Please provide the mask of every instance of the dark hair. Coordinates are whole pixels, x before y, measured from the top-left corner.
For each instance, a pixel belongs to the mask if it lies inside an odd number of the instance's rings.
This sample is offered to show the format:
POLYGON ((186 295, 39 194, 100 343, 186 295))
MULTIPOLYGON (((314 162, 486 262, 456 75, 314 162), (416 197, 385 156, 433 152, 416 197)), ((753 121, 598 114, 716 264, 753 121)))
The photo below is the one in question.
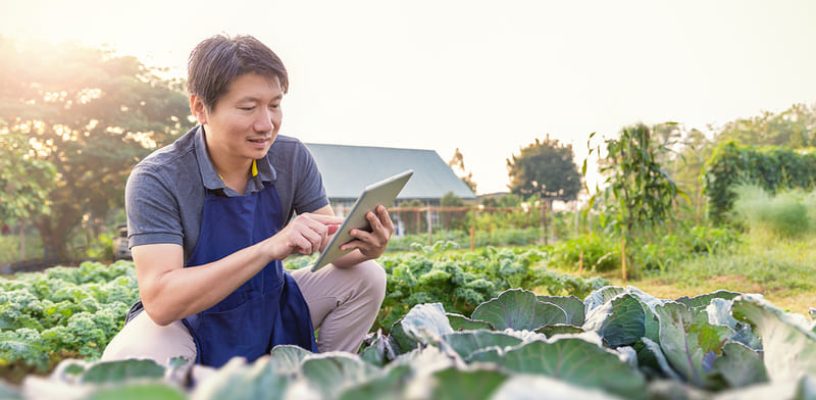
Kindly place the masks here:
POLYGON ((217 35, 200 42, 190 54, 188 62, 188 77, 187 84, 189 92, 201 98, 205 106, 213 110, 217 102, 227 91, 232 81, 243 74, 254 73, 271 78, 278 77, 284 93, 288 92, 288 77, 285 67, 280 59, 274 52, 261 42, 252 36, 246 35, 236 36, 232 38, 222 35, 217 35))

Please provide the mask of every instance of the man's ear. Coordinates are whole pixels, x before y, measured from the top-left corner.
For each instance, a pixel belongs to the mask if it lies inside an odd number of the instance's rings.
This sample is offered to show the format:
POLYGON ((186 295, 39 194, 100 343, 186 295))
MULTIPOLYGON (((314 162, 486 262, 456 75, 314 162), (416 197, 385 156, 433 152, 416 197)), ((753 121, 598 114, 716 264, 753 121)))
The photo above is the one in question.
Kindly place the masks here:
POLYGON ((207 108, 204 104, 200 97, 199 97, 191 93, 189 100, 190 110, 193 115, 197 120, 199 124, 204 125, 207 123, 207 108))

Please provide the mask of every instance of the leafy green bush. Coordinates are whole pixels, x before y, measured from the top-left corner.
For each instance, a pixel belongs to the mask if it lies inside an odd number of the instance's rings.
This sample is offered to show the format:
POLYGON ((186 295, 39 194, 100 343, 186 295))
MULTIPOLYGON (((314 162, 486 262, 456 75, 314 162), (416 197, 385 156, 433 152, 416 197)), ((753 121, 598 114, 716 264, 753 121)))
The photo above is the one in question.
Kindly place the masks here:
MULTIPOLYGON (((488 300, 504 290, 511 288, 542 289, 553 295, 573 295, 582 296, 605 284, 605 280, 598 278, 584 279, 550 271, 543 266, 546 254, 534 249, 513 249, 488 247, 475 251, 456 252, 451 250, 457 247, 456 243, 438 241, 432 247, 415 243, 412 247, 416 251, 395 256, 386 254, 377 260, 388 272, 386 297, 375 324, 375 329, 381 327, 387 329, 414 305, 431 302, 439 302, 452 312, 469 313, 480 303, 488 300)), ((286 259, 285 264, 290 270, 310 266, 315 257, 298 257, 286 259)))
POLYGON ((582 296, 605 283, 601 278, 584 279, 556 273, 543 267, 545 253, 531 249, 501 249, 489 247, 473 252, 454 253, 445 251, 455 246, 451 243, 437 242, 434 246, 414 246, 421 251, 394 257, 385 256, 378 259, 388 273, 387 294, 376 323, 378 327, 388 328, 414 305, 429 302, 439 302, 452 312, 469 313, 479 304, 510 288, 545 288, 549 294, 566 294, 582 296))
POLYGON ((728 249, 739 241, 738 233, 733 229, 726 227, 715 227, 703 225, 699 225, 691 227, 684 236, 688 248, 692 253, 699 254, 714 254, 728 249))
MULTIPOLYGON (((743 146, 729 141, 718 147, 706 165, 705 180, 705 191, 709 201, 709 214, 714 222, 721 222, 725 220, 738 196, 736 189, 739 185, 752 184, 772 193, 785 189, 795 188, 808 190, 816 186, 816 153, 812 149, 804 152, 788 148, 775 146, 759 147, 743 146)), ((788 211, 795 214, 797 211, 790 209, 788 211)))
POLYGON ((631 254, 635 265, 642 270, 653 270, 666 271, 676 266, 682 261, 694 256, 706 254, 715 254, 726 250, 738 242, 738 235, 732 228, 724 227, 715 227, 700 225, 689 228, 685 227, 679 227, 676 233, 669 233, 661 234, 656 231, 652 238, 637 240, 631 254))
POLYGON ((541 229, 535 228, 511 229, 503 229, 491 231, 477 231, 475 235, 475 243, 477 247, 494 246, 523 246, 538 243, 541 238, 541 229))
POLYGON ((633 264, 638 270, 643 271, 655 270, 664 271, 668 270, 690 255, 685 247, 677 235, 664 235, 666 236, 652 238, 652 241, 639 241, 634 244, 633 249, 630 254, 633 260, 633 264))
MULTIPOLYGON (((541 234, 540 228, 534 227, 532 228, 507 228, 491 230, 477 230, 475 233, 475 247, 496 246, 522 246, 534 244, 540 242, 541 234)), ((410 234, 412 235, 396 236, 389 240, 388 251, 408 251, 412 249, 412 244, 417 243, 429 243, 428 234, 410 234)), ((470 237, 469 232, 452 230, 433 231, 432 242, 444 241, 455 242, 459 248, 470 248, 470 237)))
POLYGON ((576 270, 583 256, 583 268, 592 271, 610 271, 620 267, 620 251, 619 244, 611 237, 607 235, 593 233, 589 233, 545 247, 550 256, 549 260, 552 264, 576 270))
POLYGON ((770 195, 761 188, 753 185, 741 185, 735 189, 737 196, 734 206, 734 219, 743 224, 753 231, 764 231, 783 238, 792 238, 799 237, 811 231, 814 224, 813 217, 816 210, 813 206, 813 194, 809 195, 801 191, 794 190, 781 192, 775 195, 770 195))
MULTIPOLYGON (((139 296, 133 263, 120 261, 108 266, 94 262, 86 262, 77 267, 55 267, 39 273, 18 274, 11 279, 0 279, 0 375, 6 376, 17 370, 45 372, 65 357, 78 356, 92 360, 99 357, 107 344, 122 327, 126 313, 139 296)), ((539 266, 545 255, 537 250, 516 250, 488 248, 475 252, 449 252, 456 245, 439 241, 435 246, 415 246, 416 252, 399 256, 385 256, 378 259, 388 273, 388 293, 376 323, 376 327, 389 327, 406 313, 411 306, 428 302, 441 302, 452 311, 470 313, 479 304, 512 287, 542 288, 553 294, 573 294, 582 296, 605 284, 601 279, 582 279, 554 273, 539 266)), ((306 267, 314 257, 298 257, 285 260, 287 268, 306 267)))
MULTIPOLYGON (((724 227, 700 226, 676 227, 675 233, 662 232, 658 229, 654 229, 648 238, 636 237, 629 248, 629 256, 635 268, 639 270, 659 270, 664 271, 676 265, 681 261, 696 255, 717 253, 728 249, 738 241, 738 234, 732 228, 724 227)), ((577 269, 583 254, 583 269, 601 272, 614 270, 620 266, 620 247, 614 236, 593 233, 589 233, 542 248, 549 254, 549 261, 552 265, 568 269, 577 269)))
POLYGON ((453 313, 438 303, 415 305, 387 334, 375 333, 358 354, 338 352, 315 354, 292 345, 275 346, 270 353, 250 363, 236 357, 219 369, 191 365, 191 360, 177 358, 162 366, 151 360, 126 360, 110 362, 65 361, 48 379, 27 380, 24 393, 0 384, 0 396, 11 398, 26 396, 78 398, 245 399, 271 398, 282 399, 320 398, 329 399, 521 399, 538 398, 591 399, 736 398, 812 399, 816 370, 816 336, 813 324, 803 316, 785 313, 756 295, 717 291, 692 298, 660 299, 632 287, 627 288, 606 286, 591 293, 582 300, 571 296, 538 296, 526 290, 510 289, 478 305, 469 316, 453 313))
POLYGON ((87 245, 86 253, 87 257, 96 260, 107 260, 105 261, 113 260, 113 245, 114 233, 103 232, 98 235, 98 237, 87 245))
POLYGON ((6 375, 10 369, 29 368, 41 372, 47 371, 58 361, 67 356, 80 356, 91 359, 99 357, 107 344, 121 328, 126 314, 130 307, 138 298, 138 291, 133 264, 128 262, 119 262, 109 265, 86 261, 78 267, 55 267, 40 273, 17 274, 13 279, 0 279, 0 374, 6 375))

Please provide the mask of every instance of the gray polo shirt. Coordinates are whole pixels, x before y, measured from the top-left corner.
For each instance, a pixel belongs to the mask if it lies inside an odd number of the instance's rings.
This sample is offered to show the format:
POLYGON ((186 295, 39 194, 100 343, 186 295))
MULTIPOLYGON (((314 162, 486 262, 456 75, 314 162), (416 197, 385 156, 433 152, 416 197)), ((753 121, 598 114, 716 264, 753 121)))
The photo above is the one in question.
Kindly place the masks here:
MULTIPOLYGON (((203 129, 199 126, 192 129, 173 143, 152 153, 136 165, 128 178, 125 194, 125 204, 128 221, 129 247, 149 244, 168 243, 183 245, 186 261, 197 243, 202 220, 204 200, 207 192, 222 196, 241 196, 226 186, 216 172, 207 152, 203 129)), ((258 175, 249 179, 246 190, 247 194, 259 191, 269 184, 274 185, 281 202, 282 210, 287 222, 294 213, 312 212, 329 204, 319 171, 313 158, 304 144, 295 138, 279 135, 264 158, 257 161, 258 175)))

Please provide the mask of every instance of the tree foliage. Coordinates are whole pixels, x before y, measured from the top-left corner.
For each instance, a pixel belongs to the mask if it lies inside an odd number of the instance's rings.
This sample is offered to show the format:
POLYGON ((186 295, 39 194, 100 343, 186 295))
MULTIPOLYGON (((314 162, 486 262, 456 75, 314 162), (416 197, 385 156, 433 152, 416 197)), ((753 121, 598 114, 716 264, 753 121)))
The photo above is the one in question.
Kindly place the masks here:
POLYGON ((645 228, 664 223, 667 218, 671 218, 672 205, 678 193, 677 186, 658 162, 660 154, 667 151, 666 146, 654 144, 650 128, 641 124, 624 128, 618 138, 606 141, 606 161, 600 171, 606 178, 607 191, 603 194, 607 200, 606 204, 614 217, 612 222, 623 232, 630 232, 635 228, 645 228))
POLYGON ((49 188, 48 184, 53 181, 56 172, 54 166, 49 162, 37 159, 30 148, 26 136, 16 130, 12 131, 9 127, 0 125, 0 221, 18 221, 27 219, 34 215, 47 215, 50 211, 50 205, 48 199, 49 188))
MULTIPOLYGON (((722 220, 720 213, 723 208, 717 202, 707 203, 711 198, 710 188, 705 190, 707 169, 714 164, 712 157, 730 143, 741 148, 748 146, 763 147, 774 147, 793 149, 805 149, 816 145, 816 105, 795 104, 779 113, 764 112, 758 115, 728 122, 717 128, 709 126, 710 135, 696 128, 687 129, 680 125, 672 123, 660 124, 652 128, 658 143, 667 143, 671 151, 661 157, 660 162, 681 190, 689 195, 693 208, 693 218, 699 223, 703 219, 706 206, 708 206, 709 216, 718 221, 722 220)), ((720 200, 723 196, 716 195, 720 200)))
POLYGON ((679 140, 680 145, 677 151, 678 156, 672 159, 664 165, 677 185, 679 190, 689 195, 694 219, 699 223, 703 218, 706 205, 703 178, 706 163, 715 148, 714 142, 701 131, 693 128, 689 130, 684 130, 682 136, 679 140))
POLYGON ((709 201, 709 216, 715 222, 724 222, 736 199, 735 187, 740 184, 755 184, 770 193, 776 193, 779 189, 792 188, 811 189, 816 186, 816 154, 812 151, 800 151, 776 146, 762 147, 745 146, 730 142, 718 147, 707 164, 705 176, 705 192, 709 201))
POLYGON ((456 148, 454 154, 448 164, 457 174, 464 183, 469 187, 471 191, 476 192, 477 186, 476 182, 474 181, 472 172, 467 170, 465 166, 464 159, 463 155, 459 149, 460 148, 456 148))
POLYGON ((810 106, 803 104, 795 104, 780 113, 765 112, 757 116, 739 119, 725 124, 717 136, 717 143, 736 142, 745 145, 772 146, 783 146, 793 148, 816 147, 816 104, 810 106))
POLYGON ((66 244, 72 230, 84 219, 103 219, 111 207, 122 207, 124 185, 131 166, 158 146, 168 143, 186 127, 187 108, 180 81, 160 79, 156 70, 145 67, 137 58, 116 55, 108 51, 66 45, 28 44, 24 45, 0 38, 0 119, 11 131, 26 135, 28 148, 11 154, 17 167, 11 178, 16 184, 28 180, 30 185, 47 190, 48 216, 43 212, 46 208, 30 207, 31 216, 42 237, 47 257, 66 259, 68 255, 66 244), (37 173, 48 169, 43 163, 49 163, 57 174, 37 173))
MULTIPOLYGON (((610 226, 621 236, 621 258, 623 279, 627 278, 626 259, 626 243, 632 236, 645 228, 650 228, 664 223, 672 217, 672 207, 678 192, 677 186, 660 165, 659 160, 668 150, 665 144, 654 143, 652 131, 645 125, 639 124, 622 129, 618 138, 605 141, 606 156, 601 168, 601 173, 606 176, 605 183, 606 187, 603 193, 596 193, 591 201, 593 204, 599 195, 603 195, 604 214, 611 217, 610 226)), ((599 151, 601 149, 590 149, 590 153, 599 151)))
POLYGON ((556 139, 552 139, 548 136, 543 140, 536 139, 535 142, 523 148, 518 156, 512 155, 510 159, 506 159, 510 182, 509 187, 512 193, 525 197, 534 196, 550 201, 557 200, 566 201, 575 200, 581 188, 581 178, 573 158, 573 151, 571 145, 563 145, 556 139))

